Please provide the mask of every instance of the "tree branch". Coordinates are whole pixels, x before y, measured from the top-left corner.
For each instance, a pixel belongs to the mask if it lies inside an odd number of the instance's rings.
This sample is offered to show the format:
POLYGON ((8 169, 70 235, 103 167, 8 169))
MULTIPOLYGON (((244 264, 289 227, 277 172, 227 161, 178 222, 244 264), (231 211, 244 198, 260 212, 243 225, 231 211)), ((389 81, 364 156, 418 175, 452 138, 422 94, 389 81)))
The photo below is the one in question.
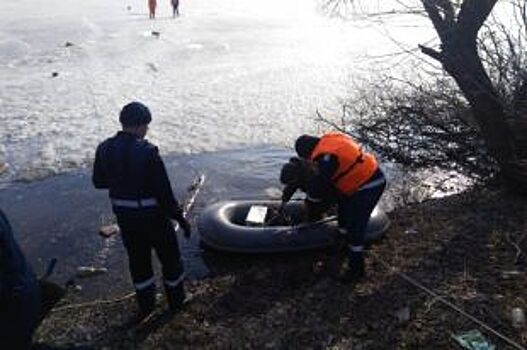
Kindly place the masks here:
POLYGON ((423 45, 418 45, 418 46, 422 53, 423 53, 442 63, 443 57, 442 53, 438 51, 431 48, 427 47, 423 45))

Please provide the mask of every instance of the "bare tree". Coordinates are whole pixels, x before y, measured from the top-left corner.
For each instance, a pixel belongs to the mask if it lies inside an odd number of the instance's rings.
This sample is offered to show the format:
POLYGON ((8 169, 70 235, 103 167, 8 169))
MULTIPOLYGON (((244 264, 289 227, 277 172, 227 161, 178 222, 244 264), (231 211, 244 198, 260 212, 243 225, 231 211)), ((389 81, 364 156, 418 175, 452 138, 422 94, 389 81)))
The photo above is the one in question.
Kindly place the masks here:
MULTIPOLYGON (((510 35, 499 35, 507 32, 504 24, 482 30, 498 0, 419 0, 423 11, 432 23, 439 40, 439 46, 419 45, 420 51, 440 63, 442 67, 454 80, 470 107, 472 114, 489 154, 495 159, 508 186, 516 191, 527 192, 527 76, 525 66, 525 48, 520 41, 526 39, 526 2, 521 0, 511 0, 515 8, 516 18, 524 32, 518 32, 518 38, 514 38, 510 35), (523 48, 523 53, 517 50, 523 48)), ((360 1, 340 0, 326 0, 324 4, 329 9, 328 3, 346 5, 360 3, 360 1)), ((405 14, 415 12, 415 8, 401 0, 397 0, 405 14)))

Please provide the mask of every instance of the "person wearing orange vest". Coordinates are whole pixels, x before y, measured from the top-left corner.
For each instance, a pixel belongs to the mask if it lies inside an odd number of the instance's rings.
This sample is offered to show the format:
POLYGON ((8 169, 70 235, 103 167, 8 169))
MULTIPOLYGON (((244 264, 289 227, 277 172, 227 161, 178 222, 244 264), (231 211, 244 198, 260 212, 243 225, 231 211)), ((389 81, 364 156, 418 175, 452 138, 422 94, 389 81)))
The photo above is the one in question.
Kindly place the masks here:
POLYGON ((328 132, 321 137, 302 135, 295 141, 295 150, 300 157, 310 160, 316 169, 315 175, 309 180, 306 189, 306 203, 308 208, 326 202, 332 202, 338 204, 338 222, 340 231, 345 234, 348 245, 348 269, 338 276, 342 282, 357 282, 365 276, 364 254, 364 237, 369 219, 386 186, 386 179, 374 155, 363 150, 361 146, 348 135, 337 132, 328 132))

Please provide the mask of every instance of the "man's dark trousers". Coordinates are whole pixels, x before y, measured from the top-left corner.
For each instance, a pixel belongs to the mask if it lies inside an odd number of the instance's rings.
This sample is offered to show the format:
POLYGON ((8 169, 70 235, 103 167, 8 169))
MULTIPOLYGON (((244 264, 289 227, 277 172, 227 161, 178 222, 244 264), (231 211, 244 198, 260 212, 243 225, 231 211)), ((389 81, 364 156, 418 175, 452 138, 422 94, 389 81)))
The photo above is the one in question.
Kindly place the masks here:
POLYGON ((122 239, 128 253, 130 273, 135 287, 140 308, 143 313, 148 313, 153 309, 155 302, 155 293, 156 289, 151 254, 153 248, 161 262, 166 294, 171 309, 179 307, 183 301, 184 297, 183 280, 185 276, 176 233, 170 219, 158 213, 130 213, 130 214, 117 214, 118 223, 122 232, 122 239))

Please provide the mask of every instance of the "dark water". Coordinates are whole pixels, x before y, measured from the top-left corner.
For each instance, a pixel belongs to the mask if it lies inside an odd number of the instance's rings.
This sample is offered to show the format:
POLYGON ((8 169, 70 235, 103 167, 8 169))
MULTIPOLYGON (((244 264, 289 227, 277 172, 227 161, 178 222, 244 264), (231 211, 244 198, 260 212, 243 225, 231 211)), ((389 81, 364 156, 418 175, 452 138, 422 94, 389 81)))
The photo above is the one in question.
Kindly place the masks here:
MULTIPOLYGON (((79 295, 92 298, 131 290, 126 254, 119 237, 104 240, 97 234, 99 226, 112 221, 112 214, 106 191, 95 190, 90 183, 91 169, 83 170, 27 184, 18 183, 0 192, 0 206, 10 220, 19 243, 38 274, 43 273, 50 259, 57 258, 58 262, 53 280, 63 283, 73 276, 79 266, 108 267, 108 273, 87 279, 76 279, 77 283, 83 287, 79 295)), ((278 177, 281 164, 287 160, 293 151, 267 147, 257 147, 248 149, 192 155, 175 155, 163 157, 177 198, 182 201, 187 193, 187 188, 198 174, 205 174, 206 180, 191 213, 193 223, 204 207, 219 200, 240 198, 269 198, 273 188, 280 188, 278 177)), ((199 236, 196 230, 190 241, 180 237, 180 244, 186 269, 191 278, 201 278, 208 273, 208 266, 202 259, 202 249, 199 243, 199 236)))

